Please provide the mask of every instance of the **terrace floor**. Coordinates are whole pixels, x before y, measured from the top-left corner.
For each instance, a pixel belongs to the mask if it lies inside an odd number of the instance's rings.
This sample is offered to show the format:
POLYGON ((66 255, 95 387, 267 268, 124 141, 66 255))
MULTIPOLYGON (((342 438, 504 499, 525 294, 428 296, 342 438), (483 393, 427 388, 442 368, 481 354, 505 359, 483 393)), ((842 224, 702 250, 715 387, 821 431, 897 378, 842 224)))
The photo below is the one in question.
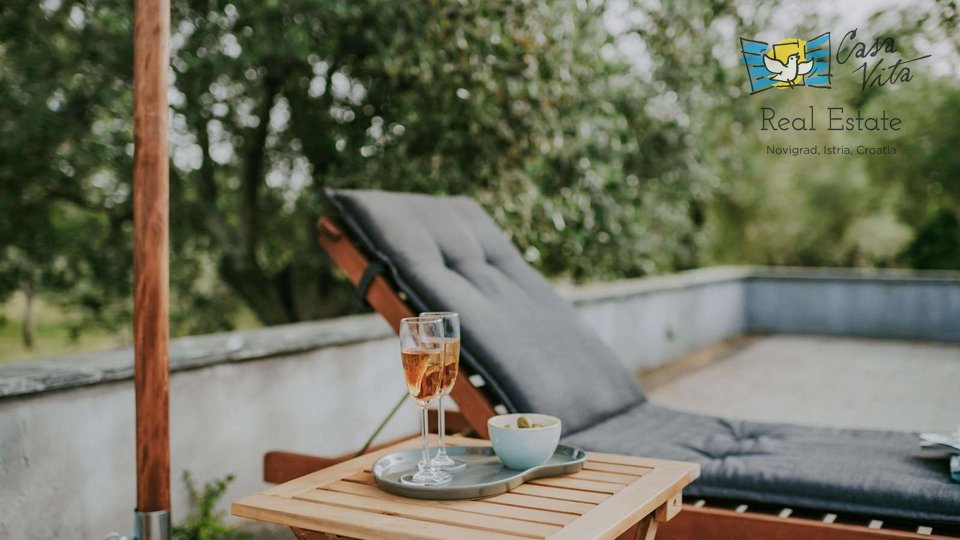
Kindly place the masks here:
POLYGON ((681 410, 741 419, 827 426, 915 431, 955 431, 960 425, 960 344, 952 344, 815 336, 774 335, 737 338, 709 348, 642 375, 641 379, 652 401, 681 410))

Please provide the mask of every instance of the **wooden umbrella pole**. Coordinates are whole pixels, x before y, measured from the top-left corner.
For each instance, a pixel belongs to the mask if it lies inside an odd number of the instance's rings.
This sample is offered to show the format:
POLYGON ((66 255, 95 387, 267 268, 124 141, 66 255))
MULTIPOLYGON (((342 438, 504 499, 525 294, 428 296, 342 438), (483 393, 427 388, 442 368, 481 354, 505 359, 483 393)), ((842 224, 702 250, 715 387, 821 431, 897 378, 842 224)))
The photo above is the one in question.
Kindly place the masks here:
POLYGON ((134 334, 136 413, 137 510, 139 514, 168 512, 170 508, 170 470, 168 384, 168 276, 169 272, 168 223, 169 188, 168 183, 168 106, 167 99, 170 16, 169 0, 136 0, 134 34, 134 171, 134 334))

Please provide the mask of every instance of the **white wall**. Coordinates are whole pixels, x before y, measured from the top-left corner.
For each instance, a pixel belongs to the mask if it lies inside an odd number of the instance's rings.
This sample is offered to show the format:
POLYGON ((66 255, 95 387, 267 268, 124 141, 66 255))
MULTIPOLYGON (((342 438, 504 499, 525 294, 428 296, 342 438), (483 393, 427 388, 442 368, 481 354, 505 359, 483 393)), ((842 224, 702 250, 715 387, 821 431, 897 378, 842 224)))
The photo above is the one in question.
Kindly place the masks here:
POLYGON ((736 268, 716 268, 693 271, 671 276, 582 287, 568 294, 586 321, 618 355, 625 365, 632 370, 653 367, 731 336, 745 331, 745 270, 736 268))
MULTIPOLYGON (((331 456, 357 449, 405 390, 393 338, 339 347, 332 347, 260 361, 220 364, 201 369, 176 372, 171 375, 171 443, 174 521, 182 519, 189 505, 180 475, 187 468, 199 482, 234 473, 238 477, 225 496, 227 501, 267 488, 262 481, 262 457, 267 450, 280 449, 331 456)), ((0 539, 99 539, 112 530, 131 531, 135 491, 133 386, 129 380, 0 401, 0 539)), ((385 439, 411 433, 417 429, 416 407, 410 401, 386 431, 385 439)))
POLYGON ((751 330, 769 333, 797 333, 960 342, 960 280, 929 275, 885 275, 880 278, 839 276, 826 273, 821 276, 782 277, 773 273, 750 280, 748 284, 747 324, 751 330))

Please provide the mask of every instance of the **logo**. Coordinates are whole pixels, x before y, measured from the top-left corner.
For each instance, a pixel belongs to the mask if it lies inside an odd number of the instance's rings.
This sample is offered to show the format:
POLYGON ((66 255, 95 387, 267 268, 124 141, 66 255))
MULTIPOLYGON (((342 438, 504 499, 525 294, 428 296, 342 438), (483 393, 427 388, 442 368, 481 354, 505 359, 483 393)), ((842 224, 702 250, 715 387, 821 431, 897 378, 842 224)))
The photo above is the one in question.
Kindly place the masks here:
POLYGON ((742 63, 746 68, 752 95, 772 88, 783 89, 800 87, 831 88, 831 58, 830 33, 828 32, 807 41, 796 38, 784 39, 774 44, 741 38, 742 63))

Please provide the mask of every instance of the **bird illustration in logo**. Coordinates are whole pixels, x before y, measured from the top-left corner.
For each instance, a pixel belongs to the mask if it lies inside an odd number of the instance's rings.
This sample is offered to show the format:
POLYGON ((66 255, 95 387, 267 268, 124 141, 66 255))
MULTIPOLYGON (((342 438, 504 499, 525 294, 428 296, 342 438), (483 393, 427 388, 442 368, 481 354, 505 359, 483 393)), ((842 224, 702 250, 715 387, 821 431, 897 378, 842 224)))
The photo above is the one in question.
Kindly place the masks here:
POLYGON ((793 87, 797 77, 805 75, 811 71, 813 67, 813 61, 799 62, 799 54, 794 53, 788 56, 786 64, 772 57, 764 55, 763 57, 764 67, 775 75, 770 77, 772 80, 789 83, 793 87))
POLYGON ((740 37, 742 58, 741 62, 745 67, 752 95, 772 88, 783 89, 800 87, 819 88, 830 88, 832 79, 830 62, 831 56, 830 33, 828 32, 809 40, 790 38, 771 43, 740 37))

